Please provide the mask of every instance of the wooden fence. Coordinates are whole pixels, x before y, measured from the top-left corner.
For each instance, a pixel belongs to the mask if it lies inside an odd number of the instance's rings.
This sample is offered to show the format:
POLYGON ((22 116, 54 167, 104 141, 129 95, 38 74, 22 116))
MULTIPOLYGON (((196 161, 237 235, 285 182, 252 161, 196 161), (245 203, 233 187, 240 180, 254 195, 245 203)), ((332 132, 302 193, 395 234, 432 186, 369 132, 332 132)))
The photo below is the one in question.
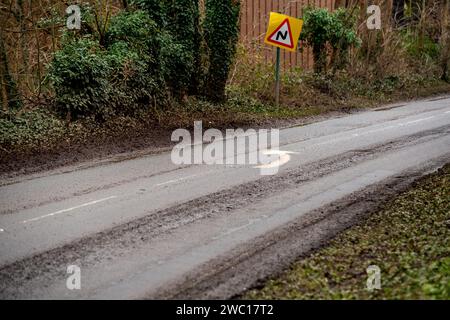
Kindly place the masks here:
MULTIPOLYGON (((335 4, 335 0, 242 0, 241 15, 241 40, 245 43, 250 44, 258 50, 262 52, 266 61, 274 61, 275 53, 275 47, 264 44, 264 38, 268 22, 269 15, 271 11, 286 14, 292 16, 301 18, 303 13, 303 9, 308 6, 323 7, 333 11, 335 4)), ((298 52, 292 53, 282 49, 282 54, 281 59, 283 67, 287 67, 300 66, 304 68, 311 68, 313 60, 311 50, 305 48, 302 52, 298 52)))

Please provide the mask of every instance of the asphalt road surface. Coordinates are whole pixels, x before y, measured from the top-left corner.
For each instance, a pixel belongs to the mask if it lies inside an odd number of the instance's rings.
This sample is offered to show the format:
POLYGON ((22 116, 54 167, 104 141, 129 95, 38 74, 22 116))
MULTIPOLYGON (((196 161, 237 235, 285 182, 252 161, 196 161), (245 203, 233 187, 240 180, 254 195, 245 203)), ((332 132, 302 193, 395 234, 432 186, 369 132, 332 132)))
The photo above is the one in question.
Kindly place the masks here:
POLYGON ((286 231, 285 227, 300 220, 327 214, 331 206, 354 197, 346 206, 359 204, 364 200, 377 201, 376 193, 366 191, 377 186, 378 193, 383 194, 383 186, 397 184, 408 177, 425 174, 450 161, 450 97, 442 97, 367 111, 298 127, 287 128, 280 131, 280 150, 294 152, 276 175, 262 176, 259 169, 251 165, 202 165, 178 166, 172 163, 169 153, 144 156, 124 161, 62 168, 29 176, 21 176, 2 181, 0 188, 0 298, 66 299, 89 298, 230 297, 269 274, 268 266, 279 264, 283 257, 299 254, 284 247, 271 252, 263 250, 277 245, 281 230, 285 230, 284 241, 288 238, 298 248, 314 239, 326 238, 337 226, 348 222, 343 214, 329 218, 319 231, 311 221, 299 228, 286 231), (68 265, 80 266, 81 273, 81 290, 69 290, 66 285, 68 265))

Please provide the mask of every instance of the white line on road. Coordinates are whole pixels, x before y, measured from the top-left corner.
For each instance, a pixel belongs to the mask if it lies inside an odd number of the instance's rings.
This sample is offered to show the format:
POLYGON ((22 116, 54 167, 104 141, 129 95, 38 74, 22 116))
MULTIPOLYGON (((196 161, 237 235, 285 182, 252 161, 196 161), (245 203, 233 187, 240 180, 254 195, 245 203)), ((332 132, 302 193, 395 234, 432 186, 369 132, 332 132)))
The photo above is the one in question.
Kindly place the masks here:
MULTIPOLYGON (((385 126, 380 128, 368 130, 369 131, 364 131, 358 134, 355 134, 358 136, 370 134, 379 132, 388 130, 396 127, 394 126, 385 126)), ((354 134, 353 136, 355 136, 354 134)))
POLYGON ((424 121, 429 120, 434 118, 434 116, 430 116, 430 117, 423 118, 407 122, 403 124, 400 125, 405 125, 412 124, 424 121))
POLYGON ((160 186, 164 185, 178 182, 194 177, 198 175, 199 174, 194 174, 196 175, 191 175, 184 177, 180 178, 167 181, 162 183, 156 184, 156 186, 160 186))
MULTIPOLYGON (((383 126, 379 128, 354 133, 348 136, 345 136, 340 138, 329 140, 311 145, 314 146, 314 147, 338 142, 348 140, 352 138, 360 137, 369 134, 371 134, 396 128, 406 126, 433 119, 436 116, 429 116, 431 117, 421 118, 416 120, 400 123, 393 125, 383 126)), ((450 114, 450 111, 445 112, 450 114)), ((356 129, 354 130, 358 130, 360 129, 356 129)))
MULTIPOLYGON (((45 215, 22 221, 22 223, 34 222, 45 218, 54 216, 59 214, 68 212, 73 210, 103 202, 117 197, 115 196, 111 196, 106 198, 93 201, 76 206, 51 213, 45 215)), ((352 134, 349 138, 348 136, 322 142, 314 145, 316 146, 333 143, 337 141, 351 139, 351 137, 358 137, 364 135, 378 132, 388 130, 396 127, 391 125, 379 128, 361 132, 352 134)), ((161 186, 174 183, 180 182, 196 176, 198 176, 198 174, 171 180, 157 184, 155 186, 161 186)), ((403 123, 398 124, 397 126, 402 126, 409 125, 428 120, 435 118, 433 115, 429 117, 423 118, 403 123)), ((447 114, 450 113, 450 110, 443 113, 447 114)), ((4 232, 4 229, 0 228, 0 232, 4 232)))
POLYGON ((0 232, 4 232, 4 229, 0 228, 0 232))
POLYGON ((111 196, 109 197, 93 201, 76 206, 69 208, 61 210, 48 214, 34 218, 22 221, 22 223, 25 223, 37 221, 45 218, 57 215, 63 213, 71 211, 77 209, 95 204, 109 200, 118 197, 116 196, 111 196))

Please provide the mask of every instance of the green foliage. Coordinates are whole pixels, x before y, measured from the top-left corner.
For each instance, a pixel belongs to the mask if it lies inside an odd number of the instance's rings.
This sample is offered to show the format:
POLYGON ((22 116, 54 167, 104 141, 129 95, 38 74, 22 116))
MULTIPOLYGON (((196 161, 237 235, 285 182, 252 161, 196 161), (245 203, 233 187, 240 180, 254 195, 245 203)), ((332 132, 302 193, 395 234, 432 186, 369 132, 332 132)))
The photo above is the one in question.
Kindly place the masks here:
POLYGON ((173 93, 177 95, 184 91, 188 84, 192 63, 192 55, 186 51, 184 46, 175 40, 172 34, 164 30, 160 35, 159 38, 161 46, 160 45, 159 67, 161 71, 161 75, 171 88, 173 93))
POLYGON ((356 18, 345 8, 340 8, 333 12, 329 12, 326 8, 316 8, 308 7, 305 11, 303 18, 304 22, 303 29, 301 35, 301 39, 306 41, 308 45, 312 47, 314 59, 314 69, 316 73, 326 71, 327 63, 327 46, 331 47, 334 57, 332 62, 335 68, 340 70, 345 64, 349 49, 352 45, 359 46, 360 42, 355 30, 356 18))
POLYGON ((131 115, 140 109, 147 107, 156 98, 163 100, 165 93, 165 88, 163 79, 161 74, 159 58, 161 49, 161 33, 158 29, 156 23, 143 11, 138 10, 133 12, 123 12, 112 18, 110 27, 106 36, 107 41, 108 61, 113 70, 111 81, 113 83, 116 93, 113 103, 120 112, 120 114, 131 115))
POLYGON ((65 41, 63 47, 60 51, 56 52, 50 70, 49 75, 55 89, 56 99, 56 108, 59 113, 64 116, 68 113, 75 118, 82 116, 93 114, 100 114, 105 113, 105 106, 108 105, 109 96, 112 90, 108 79, 111 69, 106 58, 106 54, 100 47, 98 43, 89 38, 71 38, 65 41))
POLYGON ((118 41, 123 41, 129 44, 133 49, 135 51, 140 54, 147 54, 146 50, 152 47, 155 43, 155 38, 154 34, 158 32, 157 24, 151 19, 149 17, 146 12, 138 10, 133 12, 122 12, 112 18, 111 23, 106 36, 106 46, 114 43, 118 41))
POLYGON ((123 12, 112 18, 109 29, 105 36, 105 47, 101 47, 94 37, 87 35, 81 37, 75 34, 67 34, 64 39, 62 49, 56 53, 50 68, 50 78, 55 89, 56 108, 59 114, 64 115, 70 114, 71 118, 75 119, 86 116, 95 115, 98 120, 104 120, 113 115, 130 115, 140 109, 147 107, 154 97, 162 97, 165 91, 158 67, 158 57, 161 38, 154 21, 150 19, 146 13, 140 10, 132 12, 123 12))
POLYGON ((166 0, 162 1, 146 0, 136 0, 132 3, 144 10, 157 24, 160 34, 160 43, 154 47, 160 47, 161 56, 159 60, 162 75, 167 85, 171 90, 174 96, 181 97, 188 93, 197 92, 200 81, 201 74, 200 69, 200 56, 201 38, 199 27, 199 21, 200 15, 199 10, 198 1, 194 0, 166 0))
POLYGON ((450 296, 450 247, 448 247, 450 210, 450 166, 448 165, 436 173, 421 181, 408 191, 386 204, 382 211, 370 215, 366 221, 343 232, 322 248, 294 264, 280 278, 269 280, 263 288, 249 291, 243 298, 250 299, 412 299, 439 299, 448 300, 450 296), (366 287, 367 276, 366 269, 370 265, 378 265, 382 273, 382 285, 380 290, 368 291, 366 287))
POLYGON ((208 98, 214 101, 220 101, 225 99, 225 86, 228 78, 228 74, 235 54, 239 31, 239 20, 240 2, 237 0, 206 0, 206 8, 204 26, 203 24, 204 35, 208 49, 209 65, 206 83, 206 94, 208 98))
POLYGON ((33 145, 34 147, 38 147, 50 144, 52 139, 57 140, 63 138, 65 130, 64 123, 47 111, 41 109, 37 109, 21 113, 0 113, 0 145, 3 150, 13 149, 19 146, 28 145, 33 145))
POLYGON ((199 8, 197 0, 171 0, 165 2, 166 21, 167 20, 166 30, 173 36, 174 40, 179 47, 171 53, 177 53, 173 60, 172 58, 173 66, 169 71, 167 81, 176 95, 182 96, 187 93, 191 81, 198 81, 194 72, 195 62, 199 54, 199 48, 200 34, 198 22, 199 18, 199 8))
POLYGON ((347 65, 348 61, 349 50, 352 46, 359 47, 363 41, 357 36, 356 28, 357 16, 345 8, 339 8, 333 12, 334 19, 333 30, 330 35, 330 44, 333 50, 332 59, 331 63, 334 69, 343 69, 347 65))
POLYGON ((425 35, 419 36, 412 32, 406 31, 403 37, 403 43, 408 53, 414 58, 418 58, 424 60, 433 60, 437 61, 439 59, 440 55, 441 48, 438 42, 432 40, 429 36, 425 35))
POLYGON ((223 100, 225 96, 225 86, 233 59, 238 36, 239 1, 229 0, 207 0, 204 26, 206 43, 209 49, 206 62, 202 54, 203 36, 200 31, 200 16, 198 0, 168 0, 164 1, 136 0, 130 2, 132 7, 107 20, 102 32, 93 26, 94 14, 91 7, 83 7, 85 14, 81 32, 66 32, 62 41, 62 47, 56 54, 50 66, 49 78, 55 89, 56 110, 62 116, 72 119, 93 115, 100 121, 114 115, 130 115, 155 103, 164 104, 170 91, 174 97, 182 98, 188 94, 197 94, 201 84, 206 86, 205 94, 212 100, 223 100), (205 75, 206 65, 210 67, 205 75))
POLYGON ((141 9, 146 11, 150 18, 151 19, 156 22, 160 29, 164 27, 166 19, 165 20, 164 1, 166 0, 132 0, 129 4, 135 5, 141 9))

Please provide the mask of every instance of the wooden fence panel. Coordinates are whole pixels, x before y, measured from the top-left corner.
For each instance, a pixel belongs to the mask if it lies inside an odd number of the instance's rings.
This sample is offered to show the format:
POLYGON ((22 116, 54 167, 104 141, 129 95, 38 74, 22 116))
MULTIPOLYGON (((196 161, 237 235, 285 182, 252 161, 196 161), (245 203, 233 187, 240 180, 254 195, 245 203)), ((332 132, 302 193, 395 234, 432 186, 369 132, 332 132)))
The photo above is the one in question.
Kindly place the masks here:
MULTIPOLYGON (((241 40, 245 43, 251 44, 260 50, 266 61, 275 61, 275 48, 264 44, 264 38, 268 21, 269 15, 271 11, 286 14, 292 16, 301 18, 303 14, 303 10, 307 5, 326 8, 330 10, 334 10, 335 0, 242 0, 241 19, 241 40)), ((311 50, 306 48, 301 52, 292 53, 283 49, 281 59, 283 67, 288 68, 298 66, 308 69, 312 67, 313 61, 311 50)))

